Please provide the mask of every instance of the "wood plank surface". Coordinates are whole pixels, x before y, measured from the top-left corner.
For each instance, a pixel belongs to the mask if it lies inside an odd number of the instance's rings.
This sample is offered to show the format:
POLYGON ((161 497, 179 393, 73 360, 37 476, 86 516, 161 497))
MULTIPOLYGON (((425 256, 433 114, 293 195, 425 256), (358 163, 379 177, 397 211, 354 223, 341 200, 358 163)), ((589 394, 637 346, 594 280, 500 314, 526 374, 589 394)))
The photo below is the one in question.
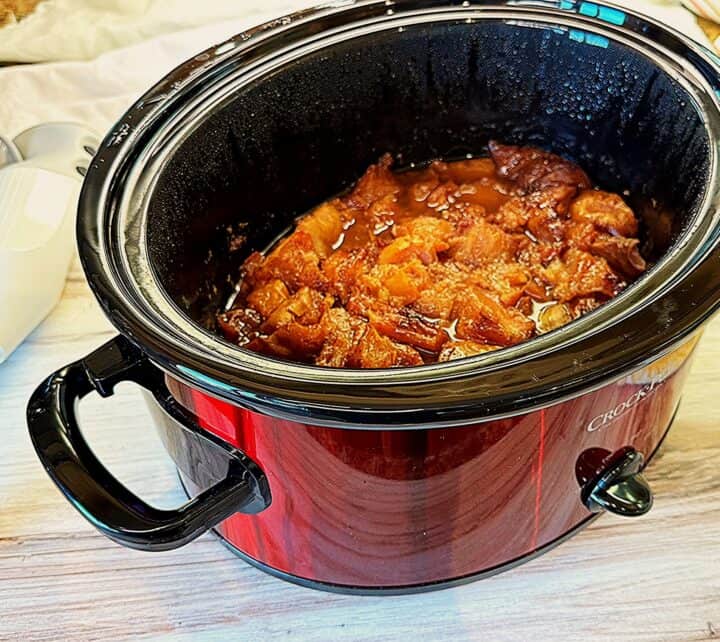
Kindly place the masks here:
MULTIPOLYGON (((656 505, 647 516, 633 521, 605 515, 578 536, 543 557, 503 575, 455 589, 414 596, 386 597, 340 596, 297 587, 268 576, 237 559, 210 534, 177 551, 153 554, 124 549, 100 535, 63 499, 43 471, 32 450, 24 420, 25 404, 34 387, 52 370, 82 356, 114 334, 96 304, 76 262, 60 305, 0 370, 0 640, 117 640, 132 639, 215 640, 404 640, 573 641, 656 642, 720 639, 720 317, 710 323, 701 344, 675 426, 647 475, 656 493, 656 505)), ((89 399, 81 405, 81 423, 100 459, 130 488, 158 506, 171 506, 184 500, 171 463, 163 451, 137 389, 123 385, 112 400, 89 399)))

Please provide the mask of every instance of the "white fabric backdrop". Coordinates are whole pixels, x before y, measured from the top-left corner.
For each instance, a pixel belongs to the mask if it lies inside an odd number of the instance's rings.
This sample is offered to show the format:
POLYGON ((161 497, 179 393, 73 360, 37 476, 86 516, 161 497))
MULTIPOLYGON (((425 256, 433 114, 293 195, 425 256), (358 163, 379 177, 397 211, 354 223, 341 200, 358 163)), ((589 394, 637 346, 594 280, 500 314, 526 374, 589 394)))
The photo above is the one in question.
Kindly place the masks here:
POLYGON ((86 0, 47 0, 38 6, 35 12, 21 21, 4 28, 0 40, 0 60, 22 62, 92 59, 106 51, 131 45, 155 36, 240 18, 256 23, 260 22, 269 14, 281 15, 311 4, 311 0, 86 0))
POLYGON ((0 68, 0 134, 11 138, 30 126, 50 121, 67 121, 80 122, 100 133, 106 131, 138 96, 177 65, 198 52, 250 27, 308 6, 308 0, 229 1, 225 0, 51 0, 39 7, 38 13, 0 32, 0 58, 17 60, 48 59, 58 61, 0 68), (88 55, 90 60, 73 60, 88 55))

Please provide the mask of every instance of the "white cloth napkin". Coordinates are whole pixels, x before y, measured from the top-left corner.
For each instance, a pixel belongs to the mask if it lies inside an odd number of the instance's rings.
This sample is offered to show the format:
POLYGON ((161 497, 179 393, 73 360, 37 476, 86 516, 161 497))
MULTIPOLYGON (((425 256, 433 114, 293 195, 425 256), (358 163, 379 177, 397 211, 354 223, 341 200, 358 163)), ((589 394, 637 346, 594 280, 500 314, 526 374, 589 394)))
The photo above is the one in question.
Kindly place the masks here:
POLYGON ((234 0, 47 0, 36 7, 36 11, 20 21, 2 29, 0 39, 0 61, 23 62, 41 62, 65 60, 90 60, 107 51, 131 45, 153 37, 215 23, 243 19, 251 23, 260 23, 269 15, 282 15, 312 3, 312 0, 234 0))
MULTIPOLYGON (((108 51, 89 61, 69 61, 5 67, 0 69, 0 133, 9 138, 29 127, 48 121, 69 121, 82 123, 96 132, 106 132, 137 97, 176 66, 197 53, 250 27, 303 6, 305 2, 296 0, 289 2, 285 0, 280 11, 261 12, 250 8, 244 17, 220 21, 155 37, 132 45, 108 51)), ((68 45, 71 51, 75 45, 68 45)))

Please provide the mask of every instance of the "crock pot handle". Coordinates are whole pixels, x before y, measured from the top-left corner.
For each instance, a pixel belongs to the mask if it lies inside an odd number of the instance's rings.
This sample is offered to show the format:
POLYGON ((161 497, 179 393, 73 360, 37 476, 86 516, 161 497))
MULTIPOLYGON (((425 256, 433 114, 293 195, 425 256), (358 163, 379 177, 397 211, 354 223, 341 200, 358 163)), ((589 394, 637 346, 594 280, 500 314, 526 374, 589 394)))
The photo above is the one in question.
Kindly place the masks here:
POLYGON ((266 477, 260 468, 243 453, 191 424, 178 408, 172 413, 172 398, 165 385, 163 373, 151 363, 125 338, 118 336, 88 356, 57 371, 37 388, 29 402, 27 419, 32 442, 49 476, 78 511, 106 536, 123 545, 140 550, 161 551, 180 547, 235 513, 258 513, 270 505, 271 497, 266 477), (81 434, 76 417, 75 409, 78 401, 94 390, 104 397, 112 395, 114 386, 121 381, 131 381, 147 389, 163 402, 165 409, 187 430, 195 432, 195 436, 208 442, 208 447, 225 448, 228 460, 227 477, 177 509, 161 510, 146 504, 115 479, 95 456, 81 434))

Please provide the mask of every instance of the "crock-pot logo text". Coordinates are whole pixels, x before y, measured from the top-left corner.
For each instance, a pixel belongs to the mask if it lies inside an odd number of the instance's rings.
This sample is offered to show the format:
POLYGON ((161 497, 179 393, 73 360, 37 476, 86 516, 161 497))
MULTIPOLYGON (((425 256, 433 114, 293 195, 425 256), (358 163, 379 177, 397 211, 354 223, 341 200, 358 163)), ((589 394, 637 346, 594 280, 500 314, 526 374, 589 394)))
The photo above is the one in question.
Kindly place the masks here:
POLYGON ((599 415, 594 418, 587 424, 587 432, 594 432, 604 428, 639 404, 643 400, 655 392, 662 382, 653 382, 644 386, 628 398, 609 411, 599 415))

